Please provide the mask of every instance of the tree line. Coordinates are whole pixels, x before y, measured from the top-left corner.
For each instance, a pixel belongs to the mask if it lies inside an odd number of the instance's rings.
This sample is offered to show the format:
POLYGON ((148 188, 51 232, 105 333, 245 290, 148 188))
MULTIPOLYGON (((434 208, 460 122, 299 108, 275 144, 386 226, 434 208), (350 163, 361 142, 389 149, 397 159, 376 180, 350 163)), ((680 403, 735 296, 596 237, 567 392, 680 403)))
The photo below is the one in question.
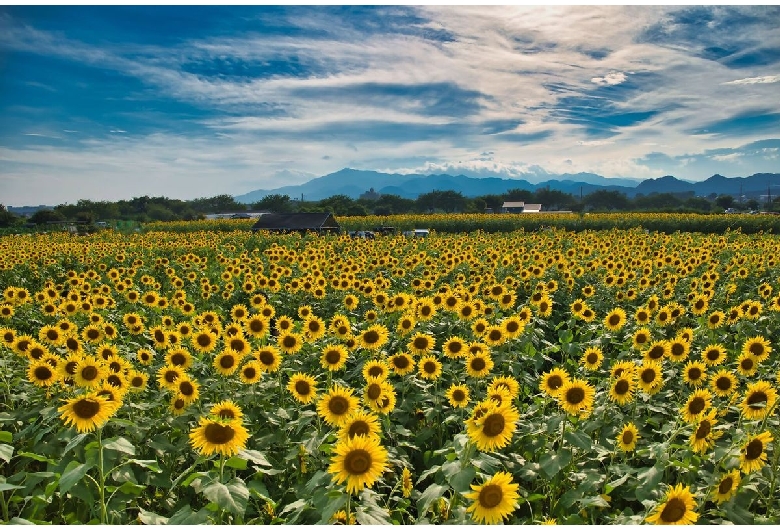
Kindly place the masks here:
POLYGON ((729 195, 698 197, 688 194, 658 193, 630 198, 620 191, 597 190, 581 198, 561 191, 544 188, 537 190, 512 189, 503 194, 493 194, 469 197, 452 190, 431 191, 412 199, 390 194, 367 193, 357 200, 345 195, 336 195, 317 201, 301 201, 282 194, 269 194, 253 204, 238 203, 232 196, 226 194, 213 197, 184 200, 145 196, 116 202, 81 200, 74 204, 61 204, 50 210, 40 210, 26 219, 20 218, 0 206, 0 228, 29 223, 38 225, 68 221, 89 224, 102 220, 146 222, 202 219, 209 214, 254 211, 265 211, 279 213, 308 212, 330 212, 338 216, 389 215, 413 213, 469 213, 500 212, 505 201, 521 201, 540 204, 546 212, 559 210, 605 212, 651 211, 660 212, 719 213, 730 207, 740 211, 763 210, 780 211, 780 198, 775 199, 771 205, 760 204, 754 199, 741 203, 729 195))

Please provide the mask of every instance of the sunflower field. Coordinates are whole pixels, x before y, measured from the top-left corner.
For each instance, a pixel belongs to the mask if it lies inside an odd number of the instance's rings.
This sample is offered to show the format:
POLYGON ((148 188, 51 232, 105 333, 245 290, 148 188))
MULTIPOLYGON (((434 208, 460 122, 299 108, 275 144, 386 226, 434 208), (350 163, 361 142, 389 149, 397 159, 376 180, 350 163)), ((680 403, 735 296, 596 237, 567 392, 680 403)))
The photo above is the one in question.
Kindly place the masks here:
POLYGON ((435 232, 429 238, 273 235, 230 229, 189 231, 177 225, 129 235, 104 231, 86 237, 45 234, 0 237, 0 517, 4 522, 72 524, 410 524, 427 523, 594 524, 777 523, 780 519, 777 387, 780 383, 780 238, 770 233, 701 233, 630 228, 453 233, 435 232))

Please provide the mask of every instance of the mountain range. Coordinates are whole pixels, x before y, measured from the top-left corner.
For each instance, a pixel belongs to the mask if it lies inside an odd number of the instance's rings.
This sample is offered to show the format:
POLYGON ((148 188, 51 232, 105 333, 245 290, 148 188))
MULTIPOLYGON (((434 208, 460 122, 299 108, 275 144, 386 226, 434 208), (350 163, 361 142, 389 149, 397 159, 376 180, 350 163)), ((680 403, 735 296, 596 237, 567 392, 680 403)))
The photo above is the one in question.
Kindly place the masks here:
POLYGON ((696 196, 721 195, 731 195, 735 197, 757 198, 770 192, 772 196, 780 196, 780 173, 758 173, 745 177, 727 177, 717 174, 703 181, 691 182, 668 176, 652 179, 607 178, 593 173, 550 175, 556 177, 534 184, 527 180, 492 177, 471 177, 463 175, 434 174, 430 175, 410 174, 402 175, 346 168, 336 172, 313 179, 305 183, 266 190, 256 190, 233 198, 238 202, 249 204, 256 202, 268 195, 279 194, 310 201, 317 201, 336 195, 345 195, 355 200, 370 190, 380 194, 391 194, 414 200, 421 194, 437 191, 453 190, 469 197, 492 194, 501 195, 512 189, 523 189, 533 191, 544 188, 557 190, 577 196, 586 195, 598 190, 619 191, 630 197, 660 193, 691 194, 696 196))

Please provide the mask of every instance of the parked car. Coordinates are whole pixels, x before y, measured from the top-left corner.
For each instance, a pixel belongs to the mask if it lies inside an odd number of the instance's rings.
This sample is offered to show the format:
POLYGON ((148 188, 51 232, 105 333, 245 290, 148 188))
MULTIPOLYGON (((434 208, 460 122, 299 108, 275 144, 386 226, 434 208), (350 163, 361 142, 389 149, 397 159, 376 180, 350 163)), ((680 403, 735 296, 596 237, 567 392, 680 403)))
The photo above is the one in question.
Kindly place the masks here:
POLYGON ((729 214, 735 214, 739 212, 736 209, 732 208, 728 208, 726 209, 725 209, 724 213, 729 214))
POLYGON ((406 236, 411 237, 428 237, 430 233, 429 229, 414 229, 410 231, 405 231, 402 233, 406 236))

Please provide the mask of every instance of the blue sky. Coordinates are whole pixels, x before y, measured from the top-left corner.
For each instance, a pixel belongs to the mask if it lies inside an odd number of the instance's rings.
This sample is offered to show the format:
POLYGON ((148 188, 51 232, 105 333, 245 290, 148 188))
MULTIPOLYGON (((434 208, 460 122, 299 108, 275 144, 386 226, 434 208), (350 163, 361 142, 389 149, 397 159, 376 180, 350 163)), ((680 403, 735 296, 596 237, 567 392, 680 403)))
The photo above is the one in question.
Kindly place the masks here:
POLYGON ((14 206, 126 199, 143 195, 190 199, 298 184, 345 167, 399 173, 443 173, 545 180, 552 174, 590 172, 609 177, 651 178, 667 175, 701 181, 718 172, 729 177, 780 171, 780 6, 549 6, 454 7, 432 5, 363 7, 171 6, 38 6, 0 7, 0 203, 14 206))

